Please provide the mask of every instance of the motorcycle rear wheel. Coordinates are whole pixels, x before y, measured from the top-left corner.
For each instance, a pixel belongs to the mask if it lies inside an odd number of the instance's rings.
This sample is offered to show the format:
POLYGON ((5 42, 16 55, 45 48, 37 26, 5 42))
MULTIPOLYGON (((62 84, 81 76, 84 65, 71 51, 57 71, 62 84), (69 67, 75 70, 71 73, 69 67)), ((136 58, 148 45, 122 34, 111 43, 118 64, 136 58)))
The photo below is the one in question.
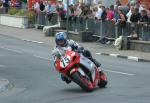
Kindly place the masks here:
POLYGON ((81 88, 87 92, 89 92, 93 91, 94 88, 91 82, 91 81, 84 77, 78 72, 76 72, 72 74, 72 78, 74 82, 78 84, 81 88))

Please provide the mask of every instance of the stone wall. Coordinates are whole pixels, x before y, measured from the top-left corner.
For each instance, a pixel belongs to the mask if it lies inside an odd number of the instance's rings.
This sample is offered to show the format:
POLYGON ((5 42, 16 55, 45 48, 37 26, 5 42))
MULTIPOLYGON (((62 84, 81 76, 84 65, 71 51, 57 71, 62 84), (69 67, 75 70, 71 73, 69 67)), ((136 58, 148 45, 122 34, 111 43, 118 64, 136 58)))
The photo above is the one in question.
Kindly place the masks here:
POLYGON ((150 52, 150 42, 148 41, 144 41, 134 40, 130 40, 129 44, 130 42, 130 48, 131 50, 135 50, 145 52, 150 52))
POLYGON ((23 16, 14 16, 3 14, 4 15, 0 15, 0 24, 3 25, 15 27, 22 28, 28 28, 29 24, 28 26, 28 18, 23 16))

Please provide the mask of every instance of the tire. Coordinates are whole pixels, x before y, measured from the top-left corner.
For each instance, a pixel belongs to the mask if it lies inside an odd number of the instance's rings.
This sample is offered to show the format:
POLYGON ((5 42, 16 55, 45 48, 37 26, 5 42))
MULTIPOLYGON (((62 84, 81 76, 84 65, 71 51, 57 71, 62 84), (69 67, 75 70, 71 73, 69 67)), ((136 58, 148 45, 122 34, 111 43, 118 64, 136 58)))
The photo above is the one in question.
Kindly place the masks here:
POLYGON ((76 72, 72 74, 72 78, 74 82, 78 84, 81 88, 87 92, 89 92, 93 91, 94 87, 92 85, 91 81, 84 77, 78 72, 76 72))

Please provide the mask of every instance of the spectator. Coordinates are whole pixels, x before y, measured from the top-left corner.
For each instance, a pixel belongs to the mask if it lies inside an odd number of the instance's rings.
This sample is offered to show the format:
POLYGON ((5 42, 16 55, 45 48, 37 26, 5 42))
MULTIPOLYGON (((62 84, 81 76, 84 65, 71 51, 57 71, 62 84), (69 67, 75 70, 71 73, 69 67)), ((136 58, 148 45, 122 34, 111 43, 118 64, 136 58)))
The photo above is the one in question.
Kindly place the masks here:
POLYGON ((0 8, 3 8, 3 2, 0 0, 0 8))
POLYGON ((74 7, 75 11, 74 10, 74 14, 77 18, 81 13, 82 11, 81 8, 81 4, 78 2, 77 2, 74 7))
POLYGON ((51 2, 50 4, 51 1, 48 1, 44 3, 45 7, 45 12, 48 13, 51 5, 51 2))
POLYGON ((45 10, 45 6, 43 1, 40 1, 39 6, 41 12, 44 12, 45 10))
POLYGON ((58 13, 62 20, 66 20, 66 12, 64 4, 63 4, 62 0, 59 0, 57 4, 56 9, 58 13))
POLYGON ((141 2, 137 1, 136 0, 135 7, 135 8, 139 8, 139 12, 140 12, 145 9, 145 6, 139 3, 141 2))
POLYGON ((134 8, 135 10, 134 6, 131 6, 129 11, 126 15, 128 19, 127 18, 127 22, 130 22, 128 23, 132 22, 130 20, 132 13, 133 11, 134 13, 134 8))
POLYGON ((92 10, 93 19, 94 17, 96 20, 96 13, 98 10, 98 8, 97 7, 93 7, 92 10))
POLYGON ((140 16, 139 11, 138 13, 138 8, 134 8, 131 12, 132 14, 130 18, 131 24, 131 36, 135 36, 134 35, 138 38, 137 33, 138 35, 138 29, 136 27, 137 22, 138 23, 140 16))
MULTIPOLYGON (((72 21, 74 20, 74 15, 75 17, 74 13, 75 15, 75 7, 71 4, 69 7, 69 21, 72 21)), ((70 22, 70 23, 71 23, 72 22, 70 22)))
POLYGON ((114 17, 114 13, 113 8, 115 8, 111 6, 109 10, 109 8, 106 9, 107 15, 107 20, 112 20, 114 17))
POLYGON ((21 0, 16 0, 15 7, 17 8, 21 8, 22 7, 22 3, 21 0))
POLYGON ((39 13, 40 9, 40 5, 39 2, 35 1, 37 2, 34 2, 33 8, 35 12, 35 13, 39 13))
POLYGON ((45 15, 46 19, 48 19, 49 23, 51 21, 52 15, 50 11, 51 5, 51 1, 47 2, 45 2, 45 7, 46 17, 45 15))
POLYGON ((142 24, 143 30, 142 28, 143 32, 140 34, 142 34, 141 37, 142 40, 147 40, 145 41, 149 40, 149 36, 148 31, 149 33, 147 26, 146 27, 144 26, 148 24, 148 20, 147 11, 146 10, 142 10, 140 14, 140 16, 139 23, 142 24))
POLYGON ((3 7, 8 8, 9 6, 9 1, 11 0, 2 0, 3 2, 3 7))
POLYGON ((119 15, 118 10, 118 6, 116 4, 114 7, 114 16, 113 20, 116 24, 120 18, 119 15))
POLYGON ((89 6, 87 5, 85 5, 82 9, 82 11, 80 17, 83 19, 88 19, 89 15, 91 15, 91 11, 89 6))
POLYGON ((5 14, 6 13, 8 12, 9 2, 9 0, 2 0, 3 2, 3 6, 5 14))
POLYGON ((96 12, 95 13, 95 19, 101 19, 102 13, 103 12, 102 9, 102 4, 99 4, 99 5, 98 9, 96 6, 95 9, 96 12))
POLYGON ((105 6, 102 6, 102 11, 101 20, 106 20, 107 15, 105 6))
POLYGON ((148 21, 147 11, 146 10, 142 10, 140 14, 139 22, 142 22, 147 23, 148 21))
POLYGON ((129 7, 125 5, 126 6, 119 6, 121 10, 122 10, 125 15, 129 12, 129 7))
POLYGON ((126 21, 126 17, 122 9, 120 8, 118 8, 119 17, 120 19, 119 18, 120 23, 122 23, 126 21))
POLYGON ((98 4, 102 2, 99 0, 93 0, 93 5, 97 5, 98 4))
POLYGON ((122 31, 121 30, 123 36, 124 34, 124 29, 126 25, 126 16, 123 12, 121 8, 119 8, 118 11, 119 15, 119 19, 118 19, 117 23, 121 29, 122 31))
POLYGON ((150 26, 150 10, 147 10, 147 12, 148 20, 147 25, 150 26))
POLYGON ((149 34, 150 30, 149 32, 150 24, 150 11, 149 10, 147 11, 148 21, 146 26, 147 28, 147 40, 149 40, 150 42, 150 32, 149 34))
POLYGON ((69 15, 70 17, 74 16, 75 8, 73 4, 72 4, 70 5, 69 6, 69 15))
POLYGON ((117 6, 121 6, 121 4, 120 0, 116 0, 116 4, 117 6))
POLYGON ((138 11, 138 8, 134 8, 131 12, 132 14, 130 18, 130 21, 133 23, 137 23, 139 21, 140 15, 138 11))

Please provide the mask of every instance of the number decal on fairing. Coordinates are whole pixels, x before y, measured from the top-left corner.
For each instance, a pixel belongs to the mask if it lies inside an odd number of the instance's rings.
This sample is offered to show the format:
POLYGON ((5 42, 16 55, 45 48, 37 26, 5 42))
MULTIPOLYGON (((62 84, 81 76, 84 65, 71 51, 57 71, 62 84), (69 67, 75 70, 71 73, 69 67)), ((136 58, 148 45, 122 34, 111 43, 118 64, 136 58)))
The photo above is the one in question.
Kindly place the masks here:
POLYGON ((60 64, 61 67, 64 68, 70 63, 70 58, 71 57, 67 56, 63 58, 62 57, 60 64))

